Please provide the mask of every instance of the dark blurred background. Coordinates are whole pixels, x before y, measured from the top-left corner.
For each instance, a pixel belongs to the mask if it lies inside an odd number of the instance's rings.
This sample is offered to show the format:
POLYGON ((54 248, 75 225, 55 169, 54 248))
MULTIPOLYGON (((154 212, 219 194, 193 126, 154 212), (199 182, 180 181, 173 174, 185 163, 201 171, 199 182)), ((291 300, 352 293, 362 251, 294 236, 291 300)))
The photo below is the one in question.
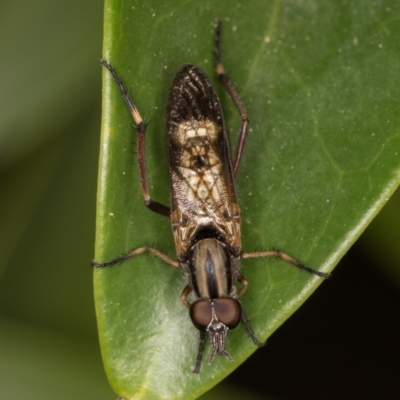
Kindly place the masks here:
MULTIPOLYGON (((0 48, 3 61, 0 65, 1 93, 0 146, 0 398, 15 399, 115 399, 103 372, 97 338, 92 289, 92 272, 88 264, 93 255, 94 242, 96 187, 100 124, 101 70, 96 63, 101 56, 102 34, 102 3, 94 0, 81 3, 76 0, 57 2, 42 0, 34 1, 3 1, 0 7, 0 48)), ((324 283, 295 315, 270 338, 267 347, 258 351, 215 390, 214 397, 283 399, 397 399, 400 392, 400 320, 400 258, 399 253, 400 195, 397 191, 382 211, 334 271, 334 278, 324 283)))

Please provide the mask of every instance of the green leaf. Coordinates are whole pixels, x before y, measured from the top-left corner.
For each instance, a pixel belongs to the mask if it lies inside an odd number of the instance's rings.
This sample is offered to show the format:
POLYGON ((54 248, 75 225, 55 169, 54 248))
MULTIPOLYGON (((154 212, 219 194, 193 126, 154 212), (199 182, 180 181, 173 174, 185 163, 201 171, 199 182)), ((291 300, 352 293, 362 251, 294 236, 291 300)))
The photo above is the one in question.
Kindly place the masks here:
MULTIPOLYGON (((292 1, 269 2, 254 0, 243 4, 226 1, 212 2, 147 2, 110 0, 106 3, 104 57, 113 64, 129 89, 139 110, 148 123, 146 150, 151 197, 165 204, 169 203, 166 142, 164 130, 166 102, 170 83, 178 66, 188 62, 198 64, 213 78, 213 24, 216 16, 223 19, 223 61, 248 107, 251 129, 237 181, 237 189, 241 207, 243 250, 249 252, 258 249, 279 248, 319 270, 331 271, 400 184, 400 117, 398 113, 400 44, 399 4, 394 0, 378 2, 292 1)), ((241 325, 229 334, 227 349, 235 359, 231 362, 220 356, 207 366, 209 348, 207 344, 200 376, 192 374, 198 348, 198 332, 193 326, 178 296, 186 284, 185 275, 148 254, 143 254, 112 268, 95 271, 95 296, 100 339, 106 372, 113 389, 123 398, 164 399, 189 399, 197 397, 221 380, 257 349, 241 325)), ((174 258, 174 246, 168 219, 146 210, 139 187, 133 121, 111 77, 104 71, 103 119, 98 196, 96 261, 105 261, 144 244, 152 244, 174 258)), ((302 272, 280 260, 262 259, 242 262, 242 271, 249 281, 249 288, 241 301, 259 340, 265 340, 298 308, 322 281, 318 278, 302 272)), ((233 145, 241 121, 227 95, 216 82, 233 145)))

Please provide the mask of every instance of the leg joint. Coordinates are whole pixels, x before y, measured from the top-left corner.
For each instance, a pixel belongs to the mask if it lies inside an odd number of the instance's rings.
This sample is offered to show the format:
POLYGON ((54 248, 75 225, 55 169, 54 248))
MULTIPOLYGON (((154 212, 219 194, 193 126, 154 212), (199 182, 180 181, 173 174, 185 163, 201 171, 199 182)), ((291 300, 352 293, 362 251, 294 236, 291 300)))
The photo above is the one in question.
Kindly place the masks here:
POLYGON ((143 134, 144 135, 146 131, 146 124, 142 121, 141 120, 137 126, 137 131, 139 134, 143 134))

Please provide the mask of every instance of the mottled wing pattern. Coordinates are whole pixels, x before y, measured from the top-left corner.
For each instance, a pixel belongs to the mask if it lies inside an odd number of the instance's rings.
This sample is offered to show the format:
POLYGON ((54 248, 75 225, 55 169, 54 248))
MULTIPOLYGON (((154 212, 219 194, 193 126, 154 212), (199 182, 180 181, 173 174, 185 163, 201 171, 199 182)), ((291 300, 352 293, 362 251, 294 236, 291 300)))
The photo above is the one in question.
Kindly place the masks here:
POLYGON ((196 232, 205 227, 209 227, 217 231, 227 239, 228 243, 236 247, 240 245, 235 238, 240 237, 239 215, 224 119, 218 97, 204 72, 197 66, 185 64, 178 70, 172 83, 168 102, 167 117, 167 131, 170 162, 171 202, 171 219, 178 256, 185 252, 196 232))

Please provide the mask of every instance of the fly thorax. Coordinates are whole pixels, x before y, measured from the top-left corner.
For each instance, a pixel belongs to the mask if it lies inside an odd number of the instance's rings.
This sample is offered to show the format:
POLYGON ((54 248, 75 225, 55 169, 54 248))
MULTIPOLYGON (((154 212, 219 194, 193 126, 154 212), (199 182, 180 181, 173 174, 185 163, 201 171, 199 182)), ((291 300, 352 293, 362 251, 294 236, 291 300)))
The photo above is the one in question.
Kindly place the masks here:
POLYGON ((230 257, 227 246, 222 242, 214 238, 209 238, 205 239, 201 239, 190 248, 189 267, 189 273, 193 291, 198 298, 205 299, 214 299, 220 297, 225 297, 229 296, 232 288, 232 278, 230 257))

